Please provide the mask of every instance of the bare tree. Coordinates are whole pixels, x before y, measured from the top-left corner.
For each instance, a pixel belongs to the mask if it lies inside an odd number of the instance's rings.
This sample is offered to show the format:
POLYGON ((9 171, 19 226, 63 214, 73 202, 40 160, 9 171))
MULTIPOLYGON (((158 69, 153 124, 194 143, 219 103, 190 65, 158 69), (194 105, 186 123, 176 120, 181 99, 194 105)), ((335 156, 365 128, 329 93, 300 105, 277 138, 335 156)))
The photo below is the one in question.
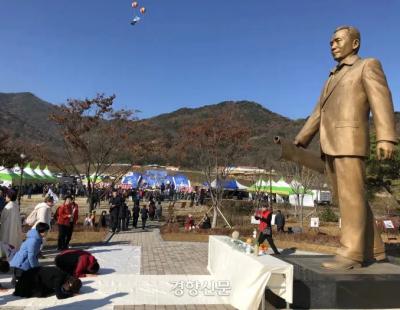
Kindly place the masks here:
POLYGON ((229 226, 230 225, 223 215, 221 211, 224 189, 224 184, 228 178, 232 167, 243 154, 248 147, 247 139, 249 132, 245 124, 234 122, 231 114, 226 115, 220 115, 200 120, 183 128, 180 141, 183 150, 182 154, 186 162, 200 170, 208 185, 212 202, 213 216, 212 227, 216 228, 218 213, 222 216, 229 226), (213 187, 211 185, 215 178, 216 183, 213 187))
MULTIPOLYGON (((60 111, 51 115, 50 118, 58 124, 63 138, 65 155, 65 161, 64 170, 70 169, 79 176, 83 171, 87 182, 87 193, 89 200, 89 206, 90 212, 93 208, 93 197, 94 187, 99 177, 106 172, 110 174, 110 169, 112 165, 120 161, 132 164, 133 158, 132 150, 130 148, 130 135, 136 130, 136 124, 134 115, 135 111, 127 110, 114 110, 113 106, 115 97, 114 95, 108 97, 103 94, 99 94, 95 98, 82 100, 74 99, 68 100, 66 104, 62 105, 60 111)), ((131 167, 128 165, 120 169, 113 168, 112 173, 119 176, 125 171, 131 167)))
POLYGON ((298 217, 298 213, 300 213, 300 223, 303 228, 303 218, 304 196, 310 193, 311 189, 316 186, 320 187, 319 186, 320 181, 321 183, 322 176, 321 174, 303 166, 299 164, 288 162, 282 162, 282 167, 284 172, 286 176, 290 177, 292 180, 289 184, 292 192, 296 197, 295 212, 295 216, 298 217))

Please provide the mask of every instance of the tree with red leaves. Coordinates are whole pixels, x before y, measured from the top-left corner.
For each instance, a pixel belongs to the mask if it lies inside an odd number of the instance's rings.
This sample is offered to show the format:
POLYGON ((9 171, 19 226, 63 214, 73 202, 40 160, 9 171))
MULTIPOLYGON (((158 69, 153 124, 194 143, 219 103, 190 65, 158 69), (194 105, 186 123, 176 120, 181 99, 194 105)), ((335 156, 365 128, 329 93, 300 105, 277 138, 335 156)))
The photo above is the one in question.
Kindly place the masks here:
POLYGON ((89 200, 89 208, 91 212, 94 206, 93 199, 94 187, 98 178, 109 170, 112 165, 123 160, 128 164, 125 168, 119 169, 122 171, 113 172, 116 176, 121 177, 127 170, 131 168, 133 157, 130 147, 130 136, 136 129, 136 119, 134 115, 136 111, 126 110, 114 110, 113 106, 116 95, 108 96, 99 93, 95 98, 82 100, 74 99, 67 100, 67 103, 61 106, 60 111, 51 115, 49 118, 59 125, 64 144, 65 156, 67 162, 64 168, 70 168, 75 174, 80 175, 83 171, 87 182, 87 193, 89 200))

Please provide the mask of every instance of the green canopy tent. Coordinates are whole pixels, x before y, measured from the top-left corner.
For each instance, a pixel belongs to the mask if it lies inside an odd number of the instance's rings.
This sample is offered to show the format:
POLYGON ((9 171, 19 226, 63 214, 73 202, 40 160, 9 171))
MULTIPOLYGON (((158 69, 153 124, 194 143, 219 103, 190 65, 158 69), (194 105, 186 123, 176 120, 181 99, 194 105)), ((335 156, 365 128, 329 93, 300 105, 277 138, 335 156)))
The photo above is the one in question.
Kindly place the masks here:
POLYGON ((275 183, 275 186, 272 187, 272 193, 280 195, 290 196, 289 195, 293 194, 292 187, 281 178, 278 182, 275 183))
POLYGON ((53 183, 57 181, 57 179, 51 172, 48 168, 47 164, 44 170, 43 169, 43 174, 48 178, 46 179, 50 182, 54 182, 53 183))
POLYGON ((28 163, 24 169, 24 175, 26 175, 32 178, 33 180, 32 184, 33 183, 44 183, 45 181, 42 177, 35 173, 31 167, 30 163, 28 163))
MULTIPOLYGON (((289 184, 287 183, 281 178, 272 188, 272 193, 278 194, 279 195, 283 195, 287 196, 297 194, 295 193, 303 194, 304 189, 302 185, 298 182, 294 180, 289 184)), ((310 190, 306 192, 308 193, 306 194, 312 193, 310 190)))
MULTIPOLYGON (((103 179, 99 174, 96 178, 96 182, 95 183, 97 184, 102 182, 103 180, 103 179)), ((89 179, 92 184, 93 184, 95 175, 94 173, 91 175, 90 175, 89 179)), ((85 185, 86 184, 88 184, 88 181, 86 177, 84 180, 85 185)))
POLYGON ((33 170, 37 176, 39 176, 44 183, 50 183, 52 182, 51 178, 44 174, 42 170, 40 169, 40 165, 39 165, 33 170))
POLYGON ((0 184, 3 186, 10 186, 8 185, 18 184, 19 180, 20 180, 20 176, 16 174, 11 170, 1 166, 0 169, 0 184))
MULTIPOLYGON (((24 184, 35 183, 36 181, 36 179, 30 175, 26 173, 25 174, 25 169, 24 167, 24 171, 22 180, 24 184)), ((20 178, 21 173, 21 169, 17 165, 12 168, 12 172, 18 176, 20 178)))
POLYGON ((265 181, 261 179, 259 179, 256 183, 249 187, 249 191, 254 192, 258 192, 269 193, 272 187, 272 190, 275 186, 276 188, 276 184, 272 179, 271 186, 270 185, 270 181, 265 181))

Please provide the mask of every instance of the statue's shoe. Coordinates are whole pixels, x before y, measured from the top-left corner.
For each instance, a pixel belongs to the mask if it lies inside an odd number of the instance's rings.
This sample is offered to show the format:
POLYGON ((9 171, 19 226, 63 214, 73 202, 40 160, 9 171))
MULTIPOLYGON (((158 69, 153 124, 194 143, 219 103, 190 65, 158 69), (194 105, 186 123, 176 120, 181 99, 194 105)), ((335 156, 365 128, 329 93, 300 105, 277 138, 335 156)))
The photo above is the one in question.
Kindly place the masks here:
POLYGON ((350 259, 339 256, 335 256, 335 258, 331 261, 324 262, 321 264, 323 268, 331 270, 339 270, 337 271, 344 270, 348 270, 356 268, 361 268, 362 266, 361 262, 352 260, 350 259))

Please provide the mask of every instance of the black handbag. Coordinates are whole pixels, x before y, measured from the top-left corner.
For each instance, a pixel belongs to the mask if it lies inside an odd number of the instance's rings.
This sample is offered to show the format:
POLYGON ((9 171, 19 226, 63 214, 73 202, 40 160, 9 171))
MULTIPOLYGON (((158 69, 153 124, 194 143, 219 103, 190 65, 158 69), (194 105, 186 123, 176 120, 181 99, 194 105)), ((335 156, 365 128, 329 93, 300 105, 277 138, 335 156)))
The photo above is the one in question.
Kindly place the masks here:
POLYGON ((267 227, 261 232, 265 235, 270 236, 272 235, 272 231, 271 227, 267 227))

